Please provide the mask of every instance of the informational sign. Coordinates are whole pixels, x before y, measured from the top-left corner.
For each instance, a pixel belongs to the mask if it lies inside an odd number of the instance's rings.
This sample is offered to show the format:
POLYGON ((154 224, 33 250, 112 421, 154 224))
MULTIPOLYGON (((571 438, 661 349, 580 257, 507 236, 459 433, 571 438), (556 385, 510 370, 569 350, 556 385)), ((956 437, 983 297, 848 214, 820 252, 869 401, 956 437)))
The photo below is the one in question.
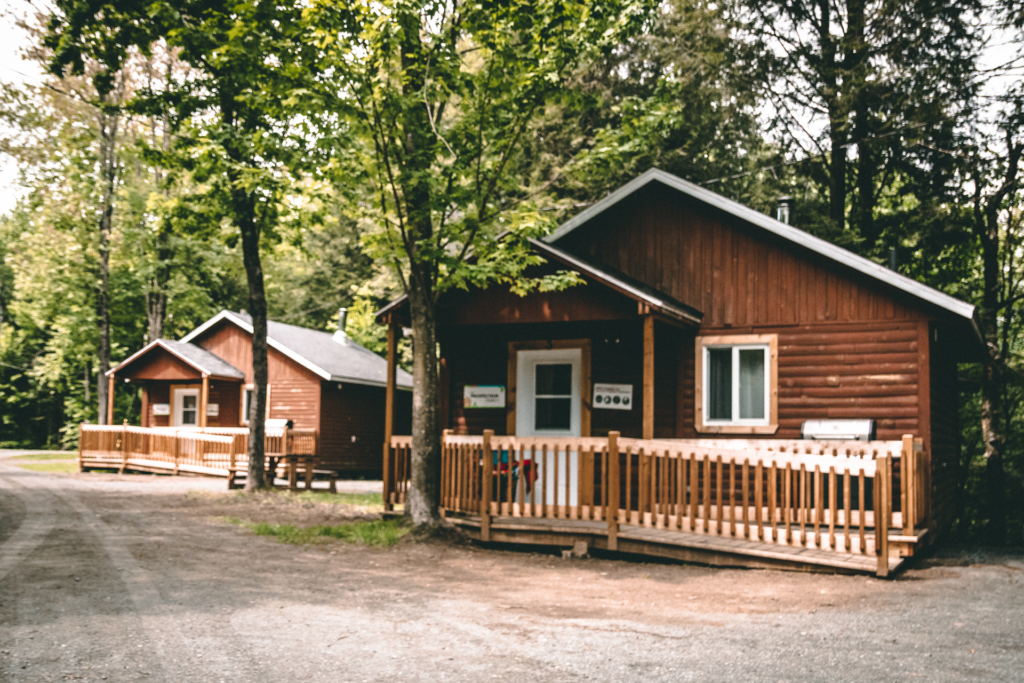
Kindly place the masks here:
POLYGON ((625 410, 631 410, 633 406, 633 385, 629 384, 615 384, 595 383, 594 388, 594 393, 593 408, 599 408, 625 410))
POLYGON ((506 408, 506 393, 505 386, 501 385, 466 385, 464 388, 464 408, 506 408))
POLYGON ((171 411, 170 404, 166 403, 158 403, 152 405, 153 416, 169 416, 171 411))
POLYGON ((206 414, 209 417, 219 417, 219 404, 215 403, 207 403, 206 414))

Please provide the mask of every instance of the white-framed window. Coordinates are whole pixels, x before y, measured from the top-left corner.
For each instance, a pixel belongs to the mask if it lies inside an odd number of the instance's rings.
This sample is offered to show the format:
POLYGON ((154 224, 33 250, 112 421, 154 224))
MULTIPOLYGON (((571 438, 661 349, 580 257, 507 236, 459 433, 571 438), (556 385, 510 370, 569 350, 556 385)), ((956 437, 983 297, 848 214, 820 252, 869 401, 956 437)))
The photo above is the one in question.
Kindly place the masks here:
POLYGON ((773 433, 777 428, 777 335, 734 335, 736 336, 697 337, 696 409, 695 426, 698 432, 739 433, 773 433))
POLYGON ((769 347, 765 343, 756 345, 704 346, 705 423, 710 424, 768 425, 769 409, 769 347))
POLYGON ((249 414, 254 392, 254 385, 242 385, 241 406, 240 422, 245 425, 249 424, 249 414))

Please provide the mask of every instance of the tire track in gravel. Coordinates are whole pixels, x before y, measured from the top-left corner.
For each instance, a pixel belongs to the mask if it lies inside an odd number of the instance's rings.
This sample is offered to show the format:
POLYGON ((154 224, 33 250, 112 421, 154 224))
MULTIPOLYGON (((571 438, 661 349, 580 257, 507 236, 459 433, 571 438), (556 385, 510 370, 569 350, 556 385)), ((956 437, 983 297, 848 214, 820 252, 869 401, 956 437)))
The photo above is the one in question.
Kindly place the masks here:
MULTIPOLYGON (((22 498, 28 511, 19 529, 1 546, 0 576, 15 569, 31 555, 55 528, 55 507, 67 507, 73 512, 75 519, 61 519, 62 526, 74 523, 88 530, 117 575, 116 582, 123 586, 134 614, 141 626, 140 636, 147 642, 139 646, 147 649, 148 680, 158 679, 173 683, 185 680, 218 681, 250 681, 263 679, 252 667, 251 660, 234 637, 228 645, 206 628, 196 629, 196 638, 189 638, 181 631, 181 624, 192 621, 189 615, 166 604, 160 593, 157 579, 141 567, 129 549, 125 535, 102 520, 99 514, 84 504, 76 492, 65 486, 68 481, 31 473, 25 476, 0 462, 0 487, 22 498)), ((110 648, 127 647, 125 643, 108 643, 110 648)))
MULTIPOLYGON (((0 521, 4 528, 5 541, 0 544, 0 581, 23 562, 41 543, 54 527, 55 517, 50 506, 39 507, 31 504, 29 497, 24 492, 25 486, 17 482, 8 472, 9 468, 0 464, 0 494, 6 498, 12 497, 20 500, 22 509, 19 514, 13 510, 14 506, 10 500, 5 501, 3 516, 0 521)), ((11 474, 18 476, 18 472, 11 474)))

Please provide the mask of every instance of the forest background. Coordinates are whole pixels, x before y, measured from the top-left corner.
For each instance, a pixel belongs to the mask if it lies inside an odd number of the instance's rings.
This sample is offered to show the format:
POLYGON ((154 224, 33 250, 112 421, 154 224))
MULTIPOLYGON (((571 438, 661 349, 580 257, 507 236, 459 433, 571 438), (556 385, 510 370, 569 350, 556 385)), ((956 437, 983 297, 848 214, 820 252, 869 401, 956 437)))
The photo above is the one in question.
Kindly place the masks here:
MULTIPOLYGON (((769 214, 781 196, 795 197, 794 225, 979 306, 992 363, 961 366, 962 447, 955 535, 965 541, 1024 543, 1024 385, 1021 381, 1024 231, 1017 165, 1024 150, 1021 9, 1017 4, 918 0, 823 2, 668 0, 654 6, 640 34, 591 60, 558 85, 559 93, 521 137, 509 162, 517 182, 509 214, 521 213, 535 229, 547 230, 654 165, 769 214)), ((175 153, 182 128, 172 109, 137 111, 124 107, 135 92, 160 93, 164 83, 190 77, 172 50, 131 57, 109 92, 99 99, 89 74, 48 78, 37 84, 9 83, 0 90, 0 150, 19 164, 20 200, 0 221, 0 447, 75 448, 78 423, 97 421, 100 355, 115 363, 156 337, 178 338, 221 309, 243 310, 249 298, 236 230, 210 209, 210 179, 175 153), (99 309, 108 310, 110 349, 102 351, 99 309)), ((348 332, 367 348, 382 353, 384 333, 372 313, 402 290, 387 262, 372 257, 375 228, 356 207, 370 189, 336 184, 330 174, 291 175, 279 201, 277 228, 260 238, 270 319, 330 331, 340 306, 349 308, 348 332)), ((43 45, 46 11, 26 18, 26 59, 47 66, 53 56, 43 45)), ((126 385, 116 390, 114 419, 138 423, 139 393, 126 385)))

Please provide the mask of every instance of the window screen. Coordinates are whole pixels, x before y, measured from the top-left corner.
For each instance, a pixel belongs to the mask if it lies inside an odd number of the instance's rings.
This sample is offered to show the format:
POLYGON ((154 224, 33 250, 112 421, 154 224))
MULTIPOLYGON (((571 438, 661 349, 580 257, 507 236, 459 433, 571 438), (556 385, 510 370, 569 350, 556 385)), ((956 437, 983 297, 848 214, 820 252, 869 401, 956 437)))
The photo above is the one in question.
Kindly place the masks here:
POLYGON ((732 348, 713 348, 708 350, 709 369, 708 374, 708 389, 709 393, 708 406, 708 420, 732 420, 732 348))
POLYGON ((765 349, 739 349, 739 419, 763 419, 765 407, 765 349))
POLYGON ((538 364, 535 368, 535 430, 571 430, 572 378, 572 364, 538 364))

